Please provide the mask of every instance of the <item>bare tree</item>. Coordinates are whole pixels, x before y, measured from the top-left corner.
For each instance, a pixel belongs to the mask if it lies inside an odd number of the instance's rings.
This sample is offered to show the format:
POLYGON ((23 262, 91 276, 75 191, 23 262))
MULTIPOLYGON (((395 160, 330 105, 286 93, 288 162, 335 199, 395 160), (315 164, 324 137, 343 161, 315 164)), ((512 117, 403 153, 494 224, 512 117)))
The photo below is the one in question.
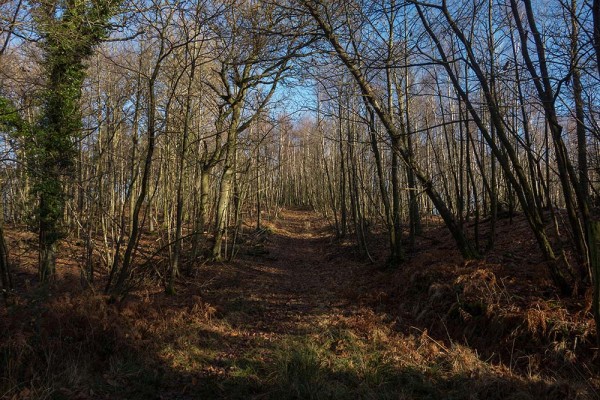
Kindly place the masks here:
MULTIPOLYGON (((340 36, 334 27, 333 21, 334 17, 326 4, 320 1, 301 1, 300 5, 311 15, 325 39, 331 46, 341 61, 349 71, 360 88, 362 94, 371 106, 388 133, 390 139, 399 144, 402 133, 394 122, 393 118, 381 102, 381 96, 369 82, 358 62, 361 56, 360 54, 350 54, 340 40, 340 36)), ((450 231, 462 255, 466 258, 473 258, 479 256, 476 250, 467 238, 462 228, 458 223, 443 197, 436 189, 430 176, 425 173, 411 155, 407 147, 397 146, 394 150, 396 151, 418 179, 450 231)), ((347 38, 351 48, 353 44, 352 31, 347 38)))

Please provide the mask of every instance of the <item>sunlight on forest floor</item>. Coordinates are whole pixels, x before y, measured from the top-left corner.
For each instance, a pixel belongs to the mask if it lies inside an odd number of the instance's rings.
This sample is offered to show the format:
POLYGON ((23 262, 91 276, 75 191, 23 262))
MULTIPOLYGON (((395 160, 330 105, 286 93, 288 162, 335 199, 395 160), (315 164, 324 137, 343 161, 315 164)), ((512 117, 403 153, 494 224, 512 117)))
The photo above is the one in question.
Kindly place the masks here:
POLYGON ((237 262, 204 265, 178 289, 177 296, 164 296, 160 287, 142 287, 121 304, 108 305, 105 297, 88 292, 73 294, 63 290, 51 296, 33 289, 22 293, 9 308, 2 307, 0 318, 7 323, 6 335, 0 342, 2 372, 1 393, 7 399, 199 399, 211 398, 272 399, 582 399, 597 398, 598 379, 589 363, 573 361, 582 356, 569 340, 590 340, 582 321, 552 321, 564 305, 540 301, 536 311, 524 309, 522 293, 514 293, 512 284, 498 278, 484 263, 450 266, 453 256, 441 260, 428 253, 418 255, 404 274, 382 271, 355 259, 350 252, 340 250, 317 215, 303 211, 287 211, 264 231, 265 254, 241 253, 237 262), (442 269, 424 270, 423 266, 437 263, 445 265, 442 269), (545 342, 533 333, 537 328, 550 340, 545 342), (512 349, 502 348, 512 340, 512 349))

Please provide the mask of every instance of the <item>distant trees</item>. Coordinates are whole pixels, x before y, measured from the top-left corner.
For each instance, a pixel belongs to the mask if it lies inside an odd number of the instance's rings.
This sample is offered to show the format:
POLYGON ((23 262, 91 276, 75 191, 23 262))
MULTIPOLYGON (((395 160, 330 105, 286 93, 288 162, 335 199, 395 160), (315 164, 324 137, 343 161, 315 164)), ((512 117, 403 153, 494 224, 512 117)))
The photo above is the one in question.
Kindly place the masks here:
MULTIPOLYGON (((285 39, 275 36, 270 37, 265 33, 285 29, 275 12, 276 8, 268 4, 238 3, 225 13, 217 26, 215 33, 221 40, 215 44, 221 56, 215 61, 218 75, 214 81, 208 80, 206 83, 220 99, 217 104, 218 114, 215 124, 216 134, 225 136, 225 142, 219 151, 223 159, 223 168, 219 182, 219 192, 215 213, 215 236, 211 251, 213 260, 224 260, 222 241, 226 232, 230 201, 233 195, 236 207, 235 214, 239 215, 240 188, 236 177, 240 170, 239 153, 238 145, 241 134, 249 130, 264 113, 281 81, 285 78, 291 59, 304 47, 294 36, 285 39)), ((234 218, 237 225, 238 218, 234 218)))

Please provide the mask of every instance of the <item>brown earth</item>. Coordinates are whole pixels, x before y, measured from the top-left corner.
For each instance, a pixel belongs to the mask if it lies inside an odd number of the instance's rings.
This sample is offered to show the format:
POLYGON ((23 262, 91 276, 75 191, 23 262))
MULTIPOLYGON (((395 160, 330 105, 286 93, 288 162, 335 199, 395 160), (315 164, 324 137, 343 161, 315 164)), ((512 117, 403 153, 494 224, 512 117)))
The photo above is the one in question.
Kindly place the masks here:
POLYGON ((13 233, 8 236, 23 255, 16 277, 18 290, 10 306, 0 308, 0 322, 6 335, 0 336, 0 397, 10 399, 46 398, 51 399, 203 399, 207 398, 422 399, 596 399, 600 382, 594 356, 593 325, 584 300, 560 298, 552 288, 523 221, 501 222, 496 249, 483 261, 463 263, 445 231, 433 226, 420 238, 410 261, 397 270, 384 270, 385 239, 373 234, 371 248, 376 263, 358 260, 350 242, 334 239, 323 219, 310 211, 288 210, 258 233, 248 229, 235 262, 196 265, 193 276, 180 279, 176 296, 164 296, 161 286, 148 282, 120 304, 108 304, 106 296, 78 288, 77 245, 68 244, 69 263, 63 261, 58 280, 49 291, 37 288, 26 241, 13 233))

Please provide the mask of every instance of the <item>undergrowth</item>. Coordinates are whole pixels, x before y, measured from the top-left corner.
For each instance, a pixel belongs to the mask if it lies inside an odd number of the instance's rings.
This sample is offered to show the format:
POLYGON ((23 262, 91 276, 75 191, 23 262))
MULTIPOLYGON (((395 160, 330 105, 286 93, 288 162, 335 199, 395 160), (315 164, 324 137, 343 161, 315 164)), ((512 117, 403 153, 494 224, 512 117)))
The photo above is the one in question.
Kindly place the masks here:
POLYGON ((592 398, 585 388, 532 375, 526 379, 505 369, 482 361, 471 349, 454 343, 446 345, 435 340, 424 331, 400 336, 374 314, 366 310, 354 316, 323 318, 314 333, 307 335, 285 335, 273 340, 266 340, 232 328, 224 318, 215 318, 213 309, 199 300, 190 305, 141 301, 120 307, 110 305, 100 296, 85 296, 77 299, 63 298, 49 301, 47 305, 15 305, 8 313, 17 313, 24 318, 13 319, 7 330, 10 340, 3 340, 0 350, 2 367, 1 396, 7 399, 88 399, 98 398, 135 399, 158 398, 159 393, 171 393, 172 398, 199 398, 344 399, 534 399, 592 398))
POLYGON ((176 295, 165 296, 160 285, 139 287, 124 303, 111 304, 105 296, 83 291, 27 289, 15 294, 10 306, 0 306, 0 398, 14 400, 39 399, 181 399, 472 399, 553 400, 598 398, 599 378, 590 356, 593 328, 584 308, 550 297, 543 297, 535 285, 531 294, 520 280, 508 281, 506 272, 483 261, 471 265, 453 264, 432 253, 396 272, 374 273, 363 265, 345 260, 344 268, 321 250, 328 249, 321 239, 303 235, 301 228, 296 228, 294 239, 274 228, 268 235, 273 244, 268 259, 254 253, 242 262, 203 266, 196 276, 178 287, 176 295), (277 252, 278 239, 288 246, 277 252))
POLYGON ((585 388, 575 389, 564 382, 549 382, 536 376, 526 380, 499 367, 492 366, 481 360, 469 349, 459 345, 445 346, 429 337, 426 332, 399 339, 389 332, 375 330, 364 337, 352 329, 341 327, 333 327, 312 338, 290 338, 274 351, 274 361, 268 367, 268 377, 274 388, 271 398, 276 399, 479 399, 543 399, 585 398, 590 395, 585 388))

